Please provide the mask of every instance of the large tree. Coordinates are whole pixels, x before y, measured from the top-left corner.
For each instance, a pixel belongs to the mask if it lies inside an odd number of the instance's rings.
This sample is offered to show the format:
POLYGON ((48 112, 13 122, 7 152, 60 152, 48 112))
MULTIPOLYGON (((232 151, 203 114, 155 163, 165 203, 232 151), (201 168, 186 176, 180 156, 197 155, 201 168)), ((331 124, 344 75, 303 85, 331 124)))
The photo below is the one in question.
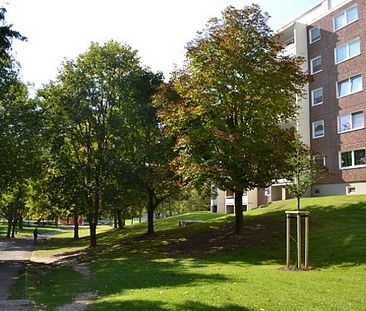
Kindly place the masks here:
POLYGON ((130 170, 134 180, 131 184, 137 193, 141 193, 145 200, 145 204, 147 212, 148 224, 147 234, 154 234, 154 212, 161 203, 179 190, 181 185, 174 166, 173 160, 175 156, 174 148, 174 138, 165 135, 165 129, 158 115, 158 108, 153 105, 152 98, 155 94, 157 89, 162 83, 162 76, 154 74, 148 71, 142 71, 135 81, 135 88, 137 92, 133 106, 129 109, 126 119, 131 129, 124 136, 124 144, 127 148, 123 150, 125 154, 121 157, 128 159, 130 170))
POLYGON ((90 227, 90 246, 96 246, 96 227, 103 208, 111 207, 115 210, 116 200, 121 196, 115 192, 127 190, 128 181, 134 174, 134 159, 126 156, 137 150, 139 145, 126 138, 139 133, 140 129, 135 123, 131 116, 136 116, 135 111, 141 92, 150 92, 151 85, 147 84, 140 85, 140 81, 149 70, 142 67, 136 52, 126 45, 111 41, 101 45, 93 42, 88 51, 80 56, 74 61, 68 61, 64 64, 56 81, 43 89, 41 93, 42 107, 48 117, 48 125, 51 141, 50 149, 59 176, 72 175, 69 186, 80 190, 81 202, 82 207, 86 212, 90 227))
POLYGON ((204 30, 198 33, 195 39, 188 44, 185 64, 184 68, 173 75, 171 83, 163 89, 158 100, 162 112, 161 116, 166 126, 177 139, 176 149, 179 153, 180 164, 187 179, 193 179, 198 176, 204 176, 220 188, 233 191, 235 195, 235 211, 236 217, 235 232, 239 233, 243 227, 242 200, 243 191, 258 187, 265 188, 290 168, 285 160, 293 151, 292 142, 294 135, 293 129, 281 125, 296 118, 297 108, 294 96, 302 96, 302 88, 308 77, 299 69, 303 59, 286 56, 283 52, 284 46, 267 25, 268 15, 260 10, 259 6, 253 5, 238 9, 229 7, 224 10, 221 18, 210 19, 204 30))

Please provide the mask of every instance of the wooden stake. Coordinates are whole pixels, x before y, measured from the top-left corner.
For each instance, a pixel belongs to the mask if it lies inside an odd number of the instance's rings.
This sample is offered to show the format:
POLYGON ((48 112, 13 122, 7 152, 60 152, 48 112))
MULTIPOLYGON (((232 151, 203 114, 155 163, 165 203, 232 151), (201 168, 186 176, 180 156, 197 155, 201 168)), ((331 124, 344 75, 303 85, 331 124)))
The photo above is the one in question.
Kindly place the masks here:
POLYGON ((297 214, 297 268, 300 269, 301 267, 301 232, 301 215, 299 214, 297 214))
POLYGON ((289 267, 290 265, 290 215, 288 214, 286 214, 286 266, 289 267))
POLYGON ((308 258, 309 240, 309 217, 307 214, 305 217, 305 268, 309 267, 308 266, 308 258))

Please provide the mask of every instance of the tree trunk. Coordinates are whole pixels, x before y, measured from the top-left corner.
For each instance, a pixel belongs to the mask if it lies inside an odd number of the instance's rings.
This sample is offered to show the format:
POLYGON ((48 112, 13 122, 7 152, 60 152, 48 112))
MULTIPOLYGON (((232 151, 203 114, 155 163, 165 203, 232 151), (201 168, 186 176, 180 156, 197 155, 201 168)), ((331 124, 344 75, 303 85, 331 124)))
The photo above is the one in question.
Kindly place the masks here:
POLYGON ((14 220, 12 223, 12 228, 11 237, 14 238, 15 238, 15 232, 16 228, 17 220, 14 220))
POLYGON ((97 246, 96 239, 96 230, 97 224, 95 223, 91 223, 90 221, 89 225, 90 229, 90 245, 91 247, 95 247, 97 246))
POLYGON ((235 219, 235 228, 234 233, 236 234, 240 234, 242 231, 244 224, 243 218, 242 201, 243 191, 234 191, 235 195, 235 219))
POLYGON ((300 211, 300 197, 297 197, 297 210, 300 211))
POLYGON ((135 217, 131 217, 131 226, 133 224, 134 218, 135 217))
POLYGON ((79 238, 79 226, 78 219, 79 221, 78 208, 76 207, 74 207, 73 215, 74 229, 74 240, 78 240, 79 238))
POLYGON ((98 222, 98 219, 99 215, 98 215, 100 203, 99 199, 99 195, 98 190, 95 195, 95 199, 94 204, 92 208, 91 214, 89 216, 90 237, 90 245, 91 247, 95 247, 97 246, 96 237, 96 230, 98 222))
POLYGON ((118 227, 120 229, 122 229, 124 227, 123 218, 122 212, 121 209, 117 209, 116 212, 118 227))
POLYGON ((9 239, 11 238, 11 231, 12 225, 11 227, 11 222, 9 219, 8 222, 7 233, 6 238, 9 239))
POLYGON ((148 204, 147 208, 148 224, 148 228, 147 235, 150 235, 154 233, 154 211, 157 205, 155 200, 154 195, 152 191, 149 191, 148 204))

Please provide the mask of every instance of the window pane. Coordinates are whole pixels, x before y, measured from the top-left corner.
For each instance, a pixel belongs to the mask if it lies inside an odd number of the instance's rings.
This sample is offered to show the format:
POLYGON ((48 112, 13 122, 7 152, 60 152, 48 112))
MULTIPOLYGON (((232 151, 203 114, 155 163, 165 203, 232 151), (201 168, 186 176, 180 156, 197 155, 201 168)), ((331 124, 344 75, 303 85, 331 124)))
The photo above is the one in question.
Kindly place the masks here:
POLYGON ((342 132, 347 131, 351 129, 350 119, 350 115, 339 116, 339 131, 342 132))
POLYGON ((353 57, 360 54, 360 40, 356 40, 352 42, 349 45, 349 57, 353 57))
POLYGON ((336 62, 338 63, 346 59, 347 59, 347 45, 343 46, 342 46, 336 49, 336 62))
POLYGON ((352 115, 352 126, 354 129, 359 128, 365 127, 364 126, 364 113, 362 112, 358 112, 353 114, 352 115))
POLYGON ((319 104, 323 102, 323 89, 321 88, 322 89, 314 90, 313 93, 313 105, 315 105, 319 104))
POLYGON ((366 164, 365 159, 365 150, 356 150, 355 152, 354 150, 355 166, 358 165, 362 165, 366 164))
POLYGON ((349 80, 345 80, 338 83, 338 95, 341 96, 347 95, 350 91, 350 84, 349 80))
POLYGON ((322 122, 315 122, 313 126, 314 126, 314 138, 316 138, 324 136, 324 123, 322 122))
POLYGON ((352 92, 357 92, 362 90, 362 77, 360 76, 355 77, 351 78, 351 92, 354 93, 352 92))
POLYGON ((358 19, 358 13, 357 6, 356 6, 354 7, 353 7, 347 10, 346 14, 347 16, 347 24, 351 23, 356 20, 358 19))
POLYGON ((346 16, 343 11, 342 13, 335 17, 334 20, 334 24, 335 30, 336 30, 346 25, 346 16))
POLYGON ((341 167, 347 167, 352 166, 352 152, 345 152, 341 153, 341 167))
POLYGON ((317 59, 312 60, 312 73, 314 73, 320 71, 322 69, 321 62, 321 58, 317 58, 317 59))
POLYGON ((310 33, 311 35, 311 42, 317 41, 320 37, 320 30, 317 26, 316 28, 311 29, 310 33))

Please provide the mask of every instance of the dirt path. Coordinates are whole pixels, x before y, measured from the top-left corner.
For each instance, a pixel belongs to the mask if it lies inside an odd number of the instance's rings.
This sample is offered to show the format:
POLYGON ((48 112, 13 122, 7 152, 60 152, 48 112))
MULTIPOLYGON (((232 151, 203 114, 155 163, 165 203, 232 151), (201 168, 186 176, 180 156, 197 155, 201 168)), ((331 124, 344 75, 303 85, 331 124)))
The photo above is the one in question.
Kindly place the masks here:
POLYGON ((18 278, 20 270, 23 266, 30 258, 34 247, 32 239, 20 239, 0 240, 0 241, 0 273, 1 277, 0 288, 0 310, 15 311, 23 311, 36 310, 35 306, 28 300, 9 300, 10 289, 18 278))
MULTIPOLYGON (((56 311, 81 311, 85 309, 85 307, 97 299, 98 297, 97 293, 93 292, 84 292, 77 296, 72 303, 68 304, 67 304, 56 309, 56 311)), ((80 273, 84 277, 89 279, 93 277, 90 270, 88 266, 84 264, 78 264, 76 265, 72 265, 71 267, 76 271, 80 273)))
MULTIPOLYGON (((48 264, 70 257, 61 254, 57 256, 47 257, 32 254, 36 247, 33 243, 33 239, 12 239, 8 240, 4 239, 0 239, 0 275, 1 279, 0 284, 0 310, 13 311, 36 311, 37 309, 34 303, 26 299, 22 300, 9 300, 10 289, 16 281, 24 264, 31 261, 48 264)), ((80 311, 84 310, 86 306, 98 298, 97 294, 94 292, 85 292, 77 296, 72 303, 59 307, 56 311, 80 311)), ((76 264, 74 263, 70 266, 89 280, 92 276, 88 266, 84 264, 76 264)))

